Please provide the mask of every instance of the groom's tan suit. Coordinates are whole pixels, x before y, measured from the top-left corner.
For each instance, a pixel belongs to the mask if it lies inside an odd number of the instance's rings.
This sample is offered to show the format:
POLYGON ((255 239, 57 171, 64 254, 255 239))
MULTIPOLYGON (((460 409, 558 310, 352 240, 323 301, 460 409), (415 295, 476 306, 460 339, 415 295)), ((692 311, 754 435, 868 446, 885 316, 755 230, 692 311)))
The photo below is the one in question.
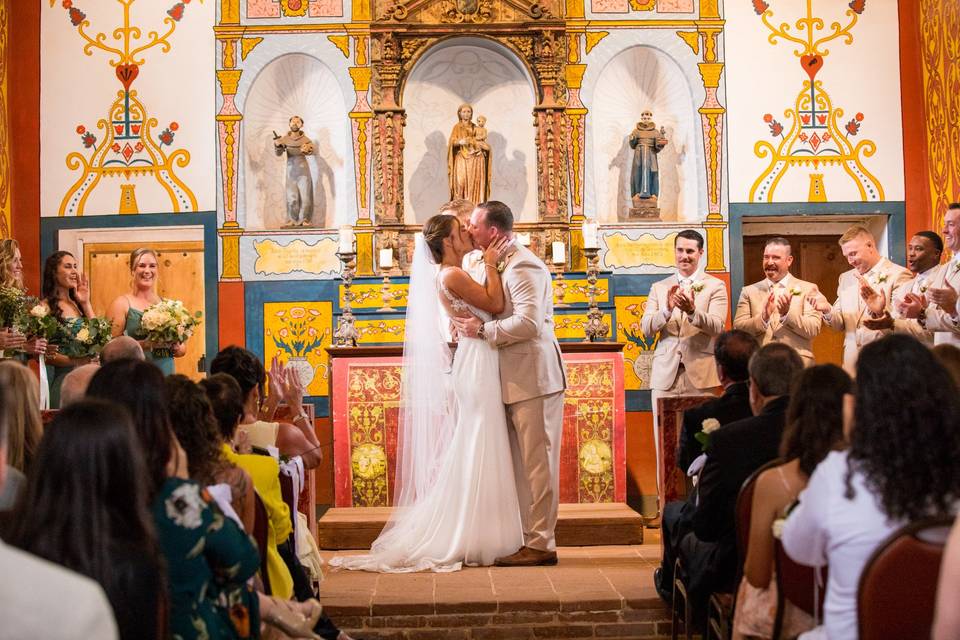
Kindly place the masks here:
POLYGON ((505 268, 501 276, 505 297, 505 306, 502 313, 484 325, 485 338, 499 350, 502 397, 505 404, 520 506, 525 546, 544 551, 555 551, 554 532, 557 520, 559 496, 559 459, 562 431, 564 395, 566 379, 559 346, 554 333, 552 283, 550 274, 543 262, 526 248, 515 244, 507 251, 505 268))
POLYGON ((781 342, 794 348, 802 358, 805 366, 814 364, 812 341, 819 334, 822 324, 822 314, 806 299, 816 288, 815 284, 798 279, 788 273, 780 282, 774 283, 768 279, 744 287, 741 292, 733 322, 734 328, 751 333, 763 346, 772 342, 781 342), (776 289, 778 296, 790 296, 790 303, 787 314, 782 317, 776 307, 767 322, 763 321, 762 315, 772 289, 776 289))

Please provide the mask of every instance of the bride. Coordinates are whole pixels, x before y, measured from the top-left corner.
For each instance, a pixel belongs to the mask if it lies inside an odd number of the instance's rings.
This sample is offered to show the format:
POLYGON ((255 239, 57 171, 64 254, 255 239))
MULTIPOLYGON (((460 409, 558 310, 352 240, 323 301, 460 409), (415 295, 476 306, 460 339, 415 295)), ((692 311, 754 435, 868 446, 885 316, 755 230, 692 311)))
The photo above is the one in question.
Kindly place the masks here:
POLYGON ((499 375, 499 360, 496 348, 477 338, 461 338, 454 359, 443 333, 451 317, 476 316, 486 321, 504 308, 504 294, 496 264, 509 241, 501 238, 483 252, 486 285, 477 284, 461 267, 463 256, 474 248, 468 232, 454 216, 440 214, 429 219, 417 236, 408 297, 402 380, 402 401, 393 516, 372 546, 370 555, 333 558, 331 566, 379 572, 456 571, 464 565, 492 565, 496 558, 513 552, 524 543, 499 375))

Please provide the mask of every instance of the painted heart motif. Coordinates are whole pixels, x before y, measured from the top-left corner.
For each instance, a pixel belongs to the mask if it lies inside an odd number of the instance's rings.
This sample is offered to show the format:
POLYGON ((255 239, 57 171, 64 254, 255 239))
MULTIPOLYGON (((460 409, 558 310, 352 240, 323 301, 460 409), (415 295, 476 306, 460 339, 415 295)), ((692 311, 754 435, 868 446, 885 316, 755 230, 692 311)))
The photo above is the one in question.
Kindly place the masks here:
POLYGON ((811 119, 809 114, 801 115, 801 119, 804 125, 806 125, 810 124, 811 119))
POLYGON ((116 76, 128 91, 132 83, 138 75, 139 69, 137 65, 133 64, 116 65, 115 71, 116 76))
POLYGON ((823 65, 823 58, 819 55, 812 55, 809 54, 801 56, 800 60, 802 66, 812 81, 823 65))

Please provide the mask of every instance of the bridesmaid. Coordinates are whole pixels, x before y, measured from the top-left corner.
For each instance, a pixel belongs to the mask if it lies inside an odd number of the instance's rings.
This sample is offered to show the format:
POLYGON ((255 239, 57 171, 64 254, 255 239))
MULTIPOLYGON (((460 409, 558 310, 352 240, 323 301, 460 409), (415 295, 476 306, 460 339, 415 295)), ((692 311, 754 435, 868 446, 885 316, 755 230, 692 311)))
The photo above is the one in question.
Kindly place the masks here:
POLYGON ((161 298, 157 292, 158 270, 157 256, 152 249, 141 247, 130 253, 129 264, 132 278, 131 293, 117 297, 109 306, 108 317, 112 323, 112 336, 127 335, 138 339, 148 360, 153 361, 166 376, 174 373, 174 357, 182 357, 186 351, 182 343, 177 343, 170 345, 153 344, 146 340, 139 340, 140 331, 143 312, 152 305, 160 302, 161 298))
MULTIPOLYGON (((13 238, 0 239, 0 287, 16 289, 26 294, 26 289, 23 282, 23 269, 21 253, 18 242, 13 238)), ((28 340, 22 334, 11 327, 0 327, 0 358, 5 349, 19 349, 30 355, 43 355, 48 353, 47 341, 41 338, 28 340)))
MULTIPOLYGON (((79 272, 77 259, 68 251, 57 251, 48 257, 45 263, 42 282, 42 295, 50 309, 50 313, 62 324, 69 325, 82 319, 95 317, 90 302, 88 281, 85 276, 79 272)), ((89 363, 93 357, 71 358, 63 354, 57 353, 47 358, 50 383, 50 407, 56 410, 60 406, 60 389, 65 375, 78 366, 89 363)))

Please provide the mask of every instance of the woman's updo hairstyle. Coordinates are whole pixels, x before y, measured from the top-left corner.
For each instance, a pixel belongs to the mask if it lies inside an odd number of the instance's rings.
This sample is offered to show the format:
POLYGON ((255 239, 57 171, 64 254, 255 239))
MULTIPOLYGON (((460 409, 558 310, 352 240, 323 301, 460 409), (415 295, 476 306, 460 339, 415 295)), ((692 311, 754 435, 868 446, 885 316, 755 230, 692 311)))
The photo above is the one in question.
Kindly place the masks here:
POLYGON ((443 255, 443 241, 449 237, 459 223, 455 216, 446 214, 437 214, 432 217, 424 224, 422 233, 426 243, 436 264, 441 264, 443 255))

